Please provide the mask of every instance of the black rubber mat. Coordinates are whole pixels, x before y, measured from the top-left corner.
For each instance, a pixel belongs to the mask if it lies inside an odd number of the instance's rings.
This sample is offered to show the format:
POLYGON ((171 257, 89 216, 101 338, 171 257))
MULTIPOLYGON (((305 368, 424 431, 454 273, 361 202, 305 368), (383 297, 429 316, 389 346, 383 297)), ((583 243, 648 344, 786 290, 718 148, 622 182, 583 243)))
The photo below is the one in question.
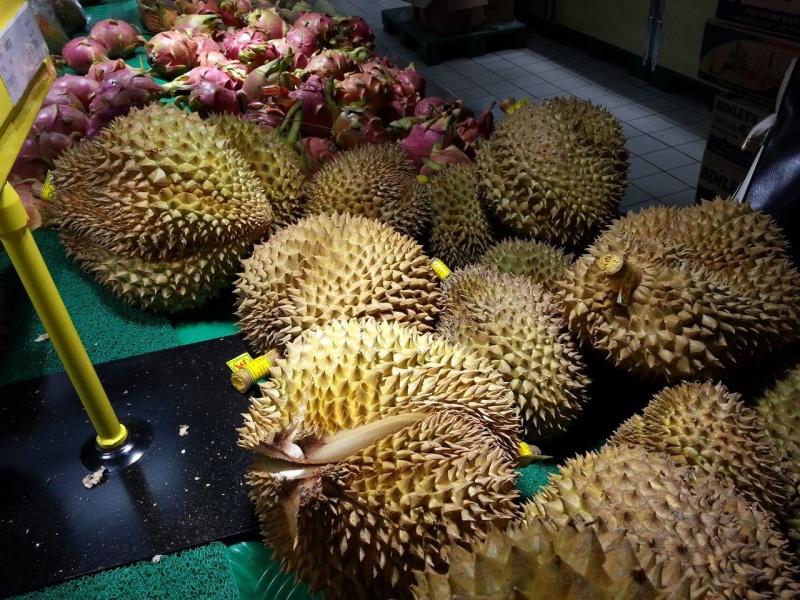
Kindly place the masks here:
POLYGON ((96 454, 93 429, 68 378, 64 373, 18 382, 0 389, 0 597, 41 588, 70 578, 216 540, 257 536, 257 525, 244 476, 251 456, 236 445, 237 433, 249 398, 236 392, 229 383, 231 373, 225 362, 247 350, 239 336, 230 336, 97 365, 97 372, 120 420, 131 430, 130 439, 145 453, 130 466, 120 467, 116 457, 96 454), (103 463, 110 467, 102 483, 88 490, 82 479, 103 463))

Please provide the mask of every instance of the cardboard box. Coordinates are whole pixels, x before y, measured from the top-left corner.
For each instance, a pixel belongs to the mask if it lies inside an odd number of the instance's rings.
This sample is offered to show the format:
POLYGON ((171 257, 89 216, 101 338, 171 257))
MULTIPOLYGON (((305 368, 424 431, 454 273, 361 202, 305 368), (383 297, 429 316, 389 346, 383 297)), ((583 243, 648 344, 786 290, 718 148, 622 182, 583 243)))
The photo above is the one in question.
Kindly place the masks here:
POLYGON ((704 154, 696 191, 696 200, 712 199, 718 196, 727 197, 733 195, 749 170, 749 165, 745 167, 731 163, 707 148, 704 154))
POLYGON ((737 27, 715 19, 710 19, 706 23, 698 69, 698 77, 721 87, 767 104, 774 104, 777 93, 791 59, 800 55, 800 43, 737 27))
POLYGON ((504 23, 514 21, 515 13, 515 0, 488 0, 488 4, 484 8, 484 23, 504 23))
POLYGON ((721 20, 727 21, 744 27, 756 29, 792 39, 800 39, 800 0, 719 0, 716 12, 716 17, 721 20))
POLYGON ((487 4, 487 0, 412 0, 419 23, 428 28, 442 35, 449 35, 464 32, 482 26, 484 8, 487 4))
POLYGON ((742 145, 750 132, 755 125, 774 111, 774 107, 752 100, 733 93, 718 94, 715 99, 707 144, 707 148, 720 157, 733 164, 749 167, 759 148, 759 144, 754 144, 746 150, 742 150, 742 145))

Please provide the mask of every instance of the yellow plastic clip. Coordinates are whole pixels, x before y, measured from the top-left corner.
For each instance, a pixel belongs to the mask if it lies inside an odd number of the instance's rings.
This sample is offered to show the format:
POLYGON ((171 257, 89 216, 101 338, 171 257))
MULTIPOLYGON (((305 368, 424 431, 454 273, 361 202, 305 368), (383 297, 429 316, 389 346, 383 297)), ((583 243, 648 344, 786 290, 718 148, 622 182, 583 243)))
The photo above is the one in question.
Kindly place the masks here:
POLYGON ((430 263, 431 267, 438 277, 443 281, 451 274, 450 270, 441 259, 435 258, 430 263))
POLYGON ((266 354, 245 362, 242 366, 235 371, 231 377, 231 382, 234 388, 241 393, 245 393, 259 380, 265 377, 272 366, 272 362, 277 355, 276 351, 272 350, 266 354))

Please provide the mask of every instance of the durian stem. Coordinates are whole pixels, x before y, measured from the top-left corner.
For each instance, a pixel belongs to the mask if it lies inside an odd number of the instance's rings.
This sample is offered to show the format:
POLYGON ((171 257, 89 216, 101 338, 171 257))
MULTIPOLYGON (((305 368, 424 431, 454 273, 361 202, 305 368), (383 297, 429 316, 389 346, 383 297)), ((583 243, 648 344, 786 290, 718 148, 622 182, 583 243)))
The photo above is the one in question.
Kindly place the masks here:
POLYGON ((97 433, 97 444, 104 450, 116 449, 126 441, 127 431, 117 418, 55 285, 27 224, 27 214, 17 193, 10 184, 5 182, 0 192, 0 239, 34 306, 97 433))

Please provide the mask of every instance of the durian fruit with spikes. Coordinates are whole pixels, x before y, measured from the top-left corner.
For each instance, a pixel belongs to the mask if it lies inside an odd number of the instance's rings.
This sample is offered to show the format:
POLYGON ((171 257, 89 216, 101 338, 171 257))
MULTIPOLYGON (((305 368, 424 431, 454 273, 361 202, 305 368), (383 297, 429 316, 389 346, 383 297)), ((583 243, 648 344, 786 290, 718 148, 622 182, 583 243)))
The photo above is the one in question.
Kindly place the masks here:
POLYGON ((266 241, 256 247, 252 256, 242 261, 242 270, 236 284, 238 324, 245 337, 254 347, 263 352, 285 343, 310 327, 331 319, 368 316, 411 324, 423 332, 431 330, 439 308, 438 278, 429 265, 430 261, 418 243, 383 223, 360 216, 334 214, 310 216, 277 232, 266 241))
POLYGON ((662 390, 653 398, 640 415, 634 415, 622 424, 609 440, 610 444, 625 445, 639 444, 649 450, 670 455, 676 463, 696 466, 738 490, 744 497, 780 517, 789 503, 797 499, 798 492, 791 482, 787 455, 779 448, 766 430, 764 422, 753 409, 744 405, 738 394, 732 394, 722 384, 702 383, 685 383, 662 390))
POLYGON ((405 325, 370 319, 335 320, 308 330, 286 346, 284 358, 277 358, 266 383, 260 385, 261 397, 253 398, 240 433, 240 445, 259 454, 247 476, 265 540, 285 568, 329 599, 410 598, 411 571, 429 566, 443 570, 448 542, 479 538, 492 524, 503 527, 519 516, 514 486, 519 417, 512 394, 487 360, 472 352, 405 325))
MULTIPOLYGON (((800 367, 795 366, 759 397, 754 404, 754 410, 764 420, 766 429, 775 443, 789 457, 786 465, 790 479, 794 482, 796 489, 800 490, 800 409, 800 367)), ((789 536, 797 543, 800 539, 800 501, 796 495, 794 501, 785 508, 783 515, 789 526, 789 536)))
POLYGON ((787 540, 774 528, 771 515, 756 504, 748 502, 733 488, 693 467, 679 465, 664 455, 648 451, 640 446, 607 446, 601 450, 568 460, 550 479, 550 483, 532 498, 525 508, 525 521, 540 519, 556 529, 573 524, 598 523, 609 529, 624 528, 632 544, 649 546, 657 556, 678 559, 682 574, 689 578, 691 591, 707 590, 712 597, 737 598, 796 598, 800 590, 796 582, 798 573, 786 550, 787 540))
POLYGON ((57 160, 53 179, 58 190, 58 219, 67 252, 75 257, 105 285, 126 301, 152 310, 175 311, 197 306, 228 284, 239 260, 270 228, 273 215, 264 192, 246 161, 216 134, 215 128, 191 113, 153 103, 117 119, 96 137, 73 146, 57 160))
POLYGON ((449 165, 431 178, 430 189, 433 214, 429 239, 430 255, 440 258, 451 270, 459 269, 476 262, 483 253, 495 242, 491 225, 488 221, 478 187, 477 169, 473 163, 449 165))
POLYGON ((556 98, 524 105, 501 121, 488 141, 477 151, 476 160, 488 205, 504 225, 516 235, 559 244, 580 245, 591 240, 616 214, 627 185, 628 156, 621 123, 604 108, 576 98, 556 98))
POLYGON ((514 392, 520 411, 527 440, 537 443, 546 443, 564 435, 572 421, 581 413, 588 396, 586 388, 589 382, 582 357, 566 328, 566 324, 551 294, 525 277, 501 273, 492 268, 474 265, 455 272, 446 278, 442 285, 442 310, 438 327, 439 334, 450 341, 470 348, 488 359, 514 392))
POLYGON ((360 146, 339 154, 336 159, 328 163, 312 177, 307 190, 309 214, 349 213, 379 220, 390 225, 400 232, 419 239, 428 226, 431 219, 430 186, 417 180, 415 166, 397 144, 371 144, 360 146))
POLYGON ((295 222, 305 215, 304 177, 298 156, 276 134, 267 132, 255 123, 233 115, 214 115, 208 119, 251 166, 258 177, 265 192, 273 213, 273 227, 277 229, 295 222))
POLYGON ((693 207, 653 210, 619 219, 567 271, 558 292, 570 329, 584 342, 606 353, 613 363, 643 377, 671 380, 721 377, 735 365, 777 351, 797 339, 800 328, 800 274, 790 260, 779 230, 770 217, 752 210, 748 205, 720 199, 693 207), (646 223, 665 223, 666 232, 648 230, 646 223), (630 234, 626 223, 632 222, 630 234))
POLYGON ((417 574, 417 583, 413 590, 416 600, 510 600, 518 598, 528 600, 616 600, 627 599, 648 600, 686 600, 703 597, 699 594, 691 595, 688 577, 683 576, 675 558, 656 556, 647 545, 636 545, 627 538, 625 529, 605 530, 601 525, 570 523, 557 529, 547 526, 541 519, 533 519, 527 525, 510 527, 506 530, 492 528, 484 540, 474 543, 467 549, 452 543, 449 550, 449 572, 442 574, 431 568, 417 574))
POLYGON ((494 267, 501 272, 526 276, 549 290, 555 289, 557 281, 561 279, 574 258, 572 254, 565 253, 562 249, 543 242, 517 238, 509 238, 489 248, 480 258, 477 264, 494 267))

